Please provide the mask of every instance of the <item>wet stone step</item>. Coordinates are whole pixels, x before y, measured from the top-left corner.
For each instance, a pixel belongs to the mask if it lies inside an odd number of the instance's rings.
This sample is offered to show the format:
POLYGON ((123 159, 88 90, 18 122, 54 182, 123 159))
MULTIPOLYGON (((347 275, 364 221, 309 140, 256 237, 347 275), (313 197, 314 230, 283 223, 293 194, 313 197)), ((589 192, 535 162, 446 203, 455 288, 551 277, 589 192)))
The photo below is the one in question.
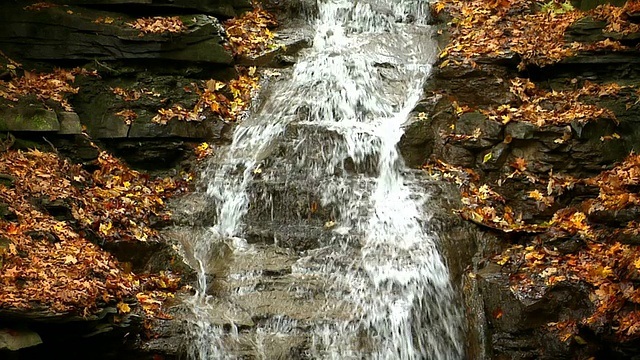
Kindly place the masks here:
POLYGON ((361 177, 338 178, 334 177, 310 178, 301 180, 295 179, 288 179, 277 181, 270 180, 270 173, 263 173, 264 178, 254 180, 249 189, 249 208, 246 217, 246 222, 263 221, 282 221, 286 225, 291 224, 306 223, 314 226, 323 225, 341 218, 346 211, 355 212, 360 216, 367 216, 369 212, 366 197, 373 187, 375 180, 361 177), (363 203, 353 203, 354 197, 363 203))
POLYGON ((284 225, 271 222, 249 222, 245 234, 246 239, 249 243, 260 244, 275 244, 280 247, 287 248, 297 251, 306 251, 320 248, 337 243, 354 243, 353 246, 359 246, 352 237, 334 226, 330 227, 325 225, 313 226, 305 224, 294 224, 284 225))

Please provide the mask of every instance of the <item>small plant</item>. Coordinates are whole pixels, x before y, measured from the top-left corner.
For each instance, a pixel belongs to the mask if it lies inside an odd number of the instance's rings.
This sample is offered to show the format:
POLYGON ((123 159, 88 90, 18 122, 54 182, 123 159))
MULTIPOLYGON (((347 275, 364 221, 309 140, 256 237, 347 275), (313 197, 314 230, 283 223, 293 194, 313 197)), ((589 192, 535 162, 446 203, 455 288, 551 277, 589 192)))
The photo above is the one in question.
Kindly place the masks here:
POLYGON ((575 9, 569 0, 564 2, 565 3, 560 3, 554 0, 551 0, 546 3, 540 3, 541 9, 542 12, 554 14, 563 14, 574 10, 575 9))

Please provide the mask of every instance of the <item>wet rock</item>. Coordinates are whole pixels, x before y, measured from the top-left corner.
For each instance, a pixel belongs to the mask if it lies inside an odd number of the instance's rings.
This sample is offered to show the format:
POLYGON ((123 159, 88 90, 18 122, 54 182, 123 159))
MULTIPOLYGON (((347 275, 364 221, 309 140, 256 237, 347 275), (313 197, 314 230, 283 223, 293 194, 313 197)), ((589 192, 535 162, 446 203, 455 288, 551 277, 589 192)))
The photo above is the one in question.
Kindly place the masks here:
POLYGON ((409 122, 403 125, 404 133, 402 138, 399 144, 399 148, 407 165, 411 167, 418 167, 424 164, 433 150, 433 145, 434 139, 431 121, 424 119, 420 119, 416 117, 412 117, 409 122))
POLYGON ((583 248, 585 244, 584 240, 576 236, 571 237, 557 238, 550 241, 545 242, 545 246, 549 246, 550 248, 563 254, 567 254, 574 253, 583 248))
POLYGON ((34 240, 39 241, 47 241, 51 243, 56 243, 60 241, 60 239, 54 234, 50 232, 46 231, 41 231, 31 230, 33 231, 28 231, 24 233, 25 235, 30 237, 34 240))
POLYGON ((128 263, 133 271, 137 273, 156 273, 162 271, 169 271, 183 275, 184 280, 192 279, 194 273, 192 269, 185 264, 181 259, 182 257, 178 251, 177 241, 166 237, 160 237, 162 238, 145 241, 122 241, 110 242, 102 244, 103 248, 111 253, 122 263, 128 263))
POLYGON ((131 144, 150 139, 182 139, 196 142, 207 141, 215 143, 223 143, 229 141, 231 125, 207 110, 202 113, 199 121, 181 121, 176 119, 170 120, 165 126, 152 121, 160 109, 179 105, 185 108, 193 108, 198 100, 198 96, 193 90, 191 84, 200 82, 196 79, 188 78, 183 75, 157 75, 147 72, 131 75, 123 77, 111 77, 102 80, 89 78, 79 78, 80 93, 74 96, 73 103, 90 136, 94 139, 119 139, 132 138, 131 144), (136 94, 136 100, 127 100, 113 92, 116 87, 136 94), (115 115, 122 111, 133 111, 137 116, 129 125, 122 116, 115 115), (191 90, 185 91, 185 86, 191 90))
POLYGON ((448 127, 455 122, 456 118, 453 110, 451 101, 442 95, 433 95, 419 102, 414 109, 410 118, 403 126, 404 133, 398 145, 400 151, 407 166, 412 167, 420 167, 428 161, 433 152, 436 141, 440 141, 440 132, 448 127))
POLYGON ((438 159, 442 159, 444 162, 459 166, 465 167, 472 168, 476 162, 476 158, 475 154, 471 151, 455 145, 450 144, 446 144, 440 148, 434 149, 434 154, 438 159))
POLYGON ((313 39, 313 33, 308 26, 301 25, 283 29, 277 32, 274 39, 278 46, 265 52, 256 57, 239 56, 236 60, 237 64, 245 66, 253 66, 278 68, 285 67, 295 64, 298 52, 311 46, 313 39))
POLYGON ((461 115, 456 123, 455 134, 473 136, 474 133, 479 132, 480 134, 479 138, 462 142, 462 146, 471 150, 475 150, 486 149, 499 142, 502 141, 502 125, 495 121, 489 120, 487 116, 477 112, 469 112, 461 115))
POLYGON ((0 202, 0 218, 5 219, 8 217, 11 212, 9 209, 9 205, 3 202, 0 202))
POLYGON ((484 299, 484 310, 491 334, 492 358, 499 359, 533 358, 538 359, 555 359, 577 354, 580 350, 562 343, 557 336, 547 335, 547 324, 562 319, 577 316, 586 316, 591 308, 587 289, 577 285, 557 286, 553 288, 539 287, 526 292, 510 289, 509 274, 495 264, 491 264, 476 273, 479 295, 484 299))
POLYGON ((479 155, 475 162, 482 165, 479 166, 484 170, 497 170, 501 168, 504 164, 509 154, 510 145, 505 143, 500 143, 487 151, 479 155))
MULTIPOLYGON (((11 329, 22 330, 39 334, 41 341, 39 345, 20 349, 10 353, 0 351, 0 357, 4 358, 10 354, 20 359, 39 359, 54 356, 50 354, 65 354, 64 357, 71 360, 92 358, 101 360, 123 358, 122 354, 127 352, 133 342, 132 332, 138 332, 142 330, 141 318, 133 314, 118 315, 116 307, 102 307, 94 314, 85 316, 63 313, 55 313, 39 310, 37 306, 30 310, 0 309, 0 316, 4 325, 11 329), (120 356, 113 356, 119 352, 120 356), (17 328, 15 324, 20 324, 17 328), (69 349, 74 349, 70 353, 69 349)), ((31 338, 35 345, 35 338, 31 338)))
POLYGON ((69 200, 61 199, 51 200, 45 197, 40 197, 42 198, 33 199, 32 202, 38 208, 47 213, 56 219, 60 221, 67 221, 74 220, 72 213, 72 207, 69 200))
POLYGON ((432 91, 445 89, 448 94, 454 94, 457 101, 462 105, 466 105, 477 107, 497 106, 511 103, 515 101, 515 96, 509 90, 509 79, 515 76, 514 72, 507 68, 495 65, 495 60, 489 64, 485 64, 479 65, 476 69, 463 66, 455 66, 451 64, 443 68, 435 68, 431 78, 428 82, 425 91, 432 91))
POLYGON ((506 125, 505 130, 505 136, 510 136, 514 139, 519 139, 523 140, 528 139, 532 139, 538 127, 533 124, 525 122, 521 122, 511 122, 506 125))

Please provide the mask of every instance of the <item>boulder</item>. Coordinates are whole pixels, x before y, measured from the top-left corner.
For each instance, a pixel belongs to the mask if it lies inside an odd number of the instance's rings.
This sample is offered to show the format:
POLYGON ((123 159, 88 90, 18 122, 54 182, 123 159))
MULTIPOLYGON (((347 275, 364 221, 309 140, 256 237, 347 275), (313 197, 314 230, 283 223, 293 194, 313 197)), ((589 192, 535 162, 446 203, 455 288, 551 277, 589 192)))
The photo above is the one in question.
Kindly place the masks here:
POLYGON ((77 113, 73 112, 60 112, 57 114, 60 125, 60 129, 57 134, 64 135, 77 135, 82 134, 82 125, 79 117, 77 113))
POLYGON ((10 329, 4 328, 6 329, 0 329, 0 350, 7 350, 14 351, 42 344, 42 340, 38 333, 32 331, 26 330, 22 330, 10 329))
POLYGON ((58 132, 61 128, 55 111, 46 108, 38 101, 29 97, 25 97, 20 99, 17 103, 0 103, 0 131, 4 132, 8 131, 33 132, 58 132))

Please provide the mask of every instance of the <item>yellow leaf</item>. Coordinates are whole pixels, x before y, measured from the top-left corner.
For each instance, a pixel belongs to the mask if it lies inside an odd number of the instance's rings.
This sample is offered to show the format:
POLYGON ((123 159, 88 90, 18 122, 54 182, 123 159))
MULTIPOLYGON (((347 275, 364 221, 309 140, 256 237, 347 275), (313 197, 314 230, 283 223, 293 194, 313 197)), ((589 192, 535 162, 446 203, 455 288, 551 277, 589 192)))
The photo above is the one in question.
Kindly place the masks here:
POLYGON ((447 59, 443 61, 439 66, 440 68, 444 68, 445 67, 450 63, 450 59, 447 59))
POLYGON ((483 163, 486 163, 492 159, 492 152, 490 152, 486 154, 483 158, 483 163))
POLYGON ((130 312, 131 310, 128 304, 121 302, 117 304, 117 309, 118 309, 120 313, 125 314, 130 312))
POLYGON ((67 255, 65 258, 65 264, 75 264, 77 263, 77 259, 72 255, 67 255))
POLYGON ((574 335, 574 340, 580 345, 586 345, 587 343, 588 342, 581 337, 577 335, 575 337, 574 335))
POLYGON ((111 228, 112 228, 112 223, 110 222, 106 222, 108 223, 101 223, 99 227, 99 230, 102 234, 107 235, 108 235, 111 228))
POLYGON ((110 24, 114 22, 114 19, 110 17, 106 17, 104 20, 105 25, 106 24, 110 24))

